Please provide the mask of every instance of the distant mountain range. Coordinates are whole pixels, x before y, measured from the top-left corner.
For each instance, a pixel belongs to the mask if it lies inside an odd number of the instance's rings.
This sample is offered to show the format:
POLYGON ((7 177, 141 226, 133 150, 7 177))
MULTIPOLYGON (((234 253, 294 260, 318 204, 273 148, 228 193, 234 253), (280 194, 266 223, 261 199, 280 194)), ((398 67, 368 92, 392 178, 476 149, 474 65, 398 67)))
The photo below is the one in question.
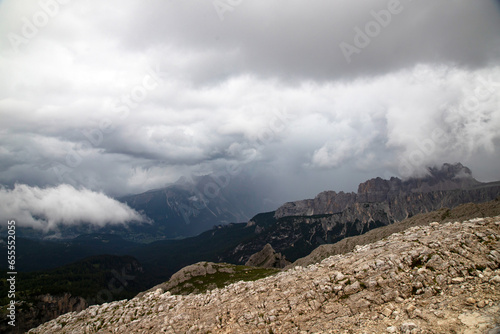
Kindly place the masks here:
MULTIPOLYGON (((347 235, 362 233, 374 227, 385 225, 410 217, 416 213, 433 211, 442 207, 454 207, 465 202, 483 202, 495 198, 498 193, 500 182, 482 183, 474 179, 469 168, 458 163, 429 168, 427 176, 405 180, 393 177, 389 180, 375 178, 360 184, 357 193, 349 193, 330 191, 322 192, 312 199, 286 203, 274 211, 274 218, 278 220, 287 217, 308 217, 317 219, 316 215, 330 215, 321 219, 321 226, 326 225, 322 232, 314 233, 319 242, 331 242, 347 235), (341 225, 344 231, 336 231, 341 225), (355 227, 350 226, 349 222, 355 223, 355 227)), ((251 216, 265 206, 260 198, 251 191, 243 191, 238 179, 228 180, 211 176, 202 176, 190 182, 182 180, 168 187, 118 199, 151 219, 153 224, 131 225, 121 231, 109 229, 100 232, 117 233, 129 240, 144 242, 155 240, 179 238, 196 235, 217 225, 232 223, 247 222, 251 216)), ((314 247, 318 243, 310 242, 314 247)), ((259 229, 263 227, 261 221, 259 229)), ((308 227, 312 226, 309 220, 308 227)))
MULTIPOLYGON (((470 170, 460 164, 445 164, 439 168, 429 168, 427 176, 405 180, 393 177, 389 180, 375 178, 360 184, 357 193, 326 191, 318 194, 315 198, 286 203, 274 211, 258 214, 244 223, 214 224, 208 231, 206 224, 243 220, 245 201, 239 204, 236 197, 230 198, 221 187, 219 196, 207 197, 186 183, 179 183, 170 187, 120 199, 155 220, 150 230, 131 229, 127 231, 143 241, 157 233, 163 235, 178 236, 206 229, 199 235, 182 239, 159 240, 145 244, 124 239, 120 234, 124 232, 82 234, 71 240, 56 241, 35 240, 18 237, 16 250, 18 270, 28 272, 38 270, 36 277, 44 277, 44 282, 50 281, 52 269, 92 256, 103 254, 115 256, 131 255, 130 260, 142 268, 135 279, 137 286, 150 287, 168 280, 171 275, 183 267, 200 261, 223 262, 235 264, 245 264, 252 255, 268 247, 281 254, 279 263, 292 262, 309 254, 320 245, 334 243, 347 237, 361 235, 375 228, 392 224, 416 215, 444 208, 452 208, 465 203, 480 203, 496 199, 500 194, 500 182, 482 183, 474 179, 470 170), (194 203, 205 203, 198 207, 194 203)), ((0 239, 0 250, 6 253, 6 242, 0 239)), ((120 259, 111 257, 109 261, 120 266, 120 259)), ((443 209, 441 220, 446 219, 449 210, 443 209)), ((198 185, 208 184, 210 179, 200 179, 198 185)), ((0 264, 0 268, 5 268, 6 264, 0 264)))
MULTIPOLYGON (((287 260, 293 261, 308 254, 321 244, 338 242, 346 237, 359 235, 377 227, 388 225, 420 213, 430 212, 444 207, 452 208, 464 203, 476 203, 489 201, 500 195, 500 182, 482 183, 474 179, 470 170, 459 164, 445 164, 440 168, 430 168, 427 177, 409 179, 404 181, 394 177, 389 180, 375 178, 360 184, 357 193, 325 191, 310 199, 286 203, 274 211, 258 214, 245 223, 220 224, 194 237, 175 240, 159 240, 145 245, 125 240, 118 234, 92 233, 62 242, 38 241, 18 238, 18 267, 28 271, 57 267, 89 256, 102 254, 135 256, 146 269, 153 272, 152 276, 160 280, 165 279, 185 265, 201 261, 226 262, 244 265, 252 255, 260 251, 268 244, 277 252, 285 256, 287 260)), ((209 220, 206 216, 235 218, 243 211, 228 211, 236 199, 229 200, 224 195, 217 196, 191 216, 187 225, 179 208, 196 199, 187 196, 195 193, 185 185, 179 184, 174 187, 166 188, 124 198, 134 208, 148 212, 150 217, 158 220, 145 235, 159 231, 172 233, 183 229, 201 230, 209 220)), ((6 247, 1 243, 0 248, 6 247)))
POLYGON ((132 242, 147 243, 159 240, 180 239, 197 235, 217 225, 246 222, 256 213, 273 208, 277 204, 264 197, 258 191, 249 176, 240 175, 234 176, 213 174, 194 177, 190 179, 182 178, 177 182, 164 187, 137 194, 116 198, 150 219, 148 223, 132 222, 126 225, 120 225, 94 226, 85 222, 75 226, 60 226, 57 231, 42 232, 31 228, 19 227, 16 232, 18 236, 34 239, 71 239, 84 234, 114 234, 132 242))
POLYGON ((238 184, 241 180, 235 178, 231 179, 217 177, 213 175, 208 175, 195 178, 191 183, 184 178, 172 185, 161 189, 151 190, 141 194, 126 196, 118 199, 134 209, 144 214, 154 222, 150 225, 146 224, 140 225, 130 225, 125 237, 130 239, 132 234, 136 235, 135 239, 142 242, 147 240, 172 239, 193 236, 201 233, 217 225, 244 222, 265 206, 261 199, 251 191, 242 191, 238 184))
POLYGON ((256 229, 257 235, 250 241, 242 242, 234 249, 221 256, 221 260, 230 260, 236 263, 244 263, 250 255, 260 250, 268 243, 276 250, 292 261, 307 254, 320 245, 339 241, 346 237, 363 234, 374 228, 391 224, 421 213, 430 212, 444 207, 451 208, 468 202, 479 203, 495 199, 500 193, 500 182, 482 183, 474 179, 470 170, 458 162, 457 164, 445 164, 440 168, 429 168, 427 176, 420 178, 412 178, 404 181, 394 177, 389 180, 375 178, 360 184, 357 193, 349 193, 330 191, 322 192, 312 199, 286 203, 273 212, 257 215, 247 224, 256 229))

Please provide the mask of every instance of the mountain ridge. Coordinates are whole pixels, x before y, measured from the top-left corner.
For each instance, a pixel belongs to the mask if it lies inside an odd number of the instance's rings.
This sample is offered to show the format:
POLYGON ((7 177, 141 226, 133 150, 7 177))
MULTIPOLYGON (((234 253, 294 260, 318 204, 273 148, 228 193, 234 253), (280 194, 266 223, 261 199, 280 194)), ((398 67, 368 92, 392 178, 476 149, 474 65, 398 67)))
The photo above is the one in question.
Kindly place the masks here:
POLYGON ((400 194, 413 193, 425 193, 437 191, 445 191, 459 189, 472 189, 480 187, 487 187, 496 185, 496 182, 488 183, 483 183, 476 180, 472 175, 471 170, 460 163, 453 164, 445 163, 440 168, 434 167, 429 167, 427 176, 402 180, 396 177, 392 177, 388 180, 379 177, 373 178, 359 184, 357 193, 352 192, 346 193, 342 191, 337 192, 329 190, 321 192, 313 199, 308 199, 290 202, 284 204, 276 210, 275 218, 279 218, 287 216, 307 216, 319 214, 331 214, 343 211, 349 206, 355 203, 366 203, 381 202, 394 199, 400 194))
POLYGON ((458 164, 445 164, 440 168, 435 167, 429 168, 429 174, 421 178, 412 178, 404 181, 394 177, 386 181, 379 177, 368 180, 360 184, 357 193, 326 191, 319 193, 315 198, 286 203, 273 212, 273 217, 258 215, 251 219, 248 225, 254 226, 259 233, 251 241, 241 243, 233 250, 220 257, 221 260, 242 263, 247 260, 249 255, 259 251, 268 243, 277 251, 293 261, 306 255, 320 245, 337 242, 344 238, 359 235, 378 227, 390 225, 421 213, 431 212, 443 208, 453 208, 468 202, 481 203, 495 199, 500 193, 500 182, 482 183, 474 179, 469 168, 458 164))
MULTIPOLYGON (((36 268, 41 270, 40 264, 56 261, 61 266, 65 259, 73 261, 79 260, 75 252, 90 242, 94 248, 110 254, 135 256, 146 266, 150 265, 161 278, 165 279, 184 266, 200 261, 226 262, 236 264, 245 264, 252 255, 262 250, 269 243, 275 251, 292 261, 307 255, 320 245, 339 241, 344 238, 365 233, 377 227, 385 226, 423 212, 430 212, 444 207, 451 208, 467 202, 484 202, 495 199, 500 193, 500 182, 482 183, 474 180, 469 169, 460 164, 446 164, 441 168, 430 169, 432 175, 422 179, 402 181, 396 178, 386 180, 375 178, 360 184, 362 194, 368 193, 375 198, 391 198, 382 202, 360 202, 357 194, 331 191, 319 193, 314 199, 285 203, 275 211, 257 214, 245 223, 218 225, 196 236, 180 240, 161 240, 147 244, 138 244, 119 239, 112 234, 106 236, 107 240, 100 240, 99 234, 93 234, 74 239, 63 244, 46 244, 29 241, 31 250, 37 254, 36 268), (400 189, 443 189, 443 183, 449 189, 453 184, 457 189, 403 193, 400 189), (56 251, 44 262, 43 257, 45 245, 56 251), (171 256, 179 246, 183 254, 179 256, 171 256), (193 254, 194 248, 201 249, 193 254), (158 272, 161 267, 164 273, 158 272)), ((28 269, 30 256, 23 253, 21 247, 19 261, 28 269)), ((86 256, 97 253, 85 251, 86 256)))

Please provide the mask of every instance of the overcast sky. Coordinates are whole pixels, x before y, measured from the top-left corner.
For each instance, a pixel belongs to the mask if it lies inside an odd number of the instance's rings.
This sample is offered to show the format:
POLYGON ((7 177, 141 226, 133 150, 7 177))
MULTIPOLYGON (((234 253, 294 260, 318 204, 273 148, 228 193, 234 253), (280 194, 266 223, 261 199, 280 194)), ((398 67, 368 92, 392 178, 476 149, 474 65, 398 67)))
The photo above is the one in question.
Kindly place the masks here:
POLYGON ((5 0, 0 1, 0 182, 4 187, 0 196, 36 195, 43 189, 87 198, 99 195, 118 196, 160 187, 186 176, 219 173, 239 167, 256 182, 277 188, 277 202, 311 197, 324 189, 355 191, 359 183, 371 177, 409 176, 420 173, 426 166, 458 161, 471 168, 475 177, 481 181, 500 180, 500 0, 367 1, 227 0, 104 1, 66 0, 17 1, 5 0))

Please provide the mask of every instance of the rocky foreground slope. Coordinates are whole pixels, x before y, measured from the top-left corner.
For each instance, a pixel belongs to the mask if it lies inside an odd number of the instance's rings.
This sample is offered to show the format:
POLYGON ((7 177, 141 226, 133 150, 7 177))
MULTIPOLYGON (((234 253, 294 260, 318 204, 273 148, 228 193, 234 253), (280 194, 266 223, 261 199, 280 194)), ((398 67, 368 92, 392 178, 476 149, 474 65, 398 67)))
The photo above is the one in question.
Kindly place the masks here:
POLYGON ((414 227, 371 244, 359 246, 352 252, 327 258, 320 263, 304 267, 297 267, 254 282, 240 282, 202 294, 192 294, 187 296, 173 295, 160 289, 135 298, 91 307, 79 313, 68 313, 29 332, 32 333, 253 333, 497 333, 500 322, 500 216, 492 218, 476 218, 469 221, 414 227))

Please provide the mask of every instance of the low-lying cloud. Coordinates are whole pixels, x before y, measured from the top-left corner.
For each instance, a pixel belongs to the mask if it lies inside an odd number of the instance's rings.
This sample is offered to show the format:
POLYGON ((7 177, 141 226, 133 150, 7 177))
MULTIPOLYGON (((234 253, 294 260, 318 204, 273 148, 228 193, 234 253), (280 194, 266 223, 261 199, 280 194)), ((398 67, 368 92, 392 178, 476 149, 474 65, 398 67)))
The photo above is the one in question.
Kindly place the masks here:
POLYGON ((16 184, 13 189, 0 188, 0 215, 2 219, 2 225, 6 224, 8 219, 14 219, 18 226, 29 227, 46 231, 54 231, 60 226, 71 226, 86 223, 100 227, 107 225, 125 224, 134 221, 143 223, 146 219, 137 212, 126 205, 101 193, 96 192, 83 188, 77 189, 69 185, 64 184, 51 188, 44 188, 32 187, 22 184, 16 184))

